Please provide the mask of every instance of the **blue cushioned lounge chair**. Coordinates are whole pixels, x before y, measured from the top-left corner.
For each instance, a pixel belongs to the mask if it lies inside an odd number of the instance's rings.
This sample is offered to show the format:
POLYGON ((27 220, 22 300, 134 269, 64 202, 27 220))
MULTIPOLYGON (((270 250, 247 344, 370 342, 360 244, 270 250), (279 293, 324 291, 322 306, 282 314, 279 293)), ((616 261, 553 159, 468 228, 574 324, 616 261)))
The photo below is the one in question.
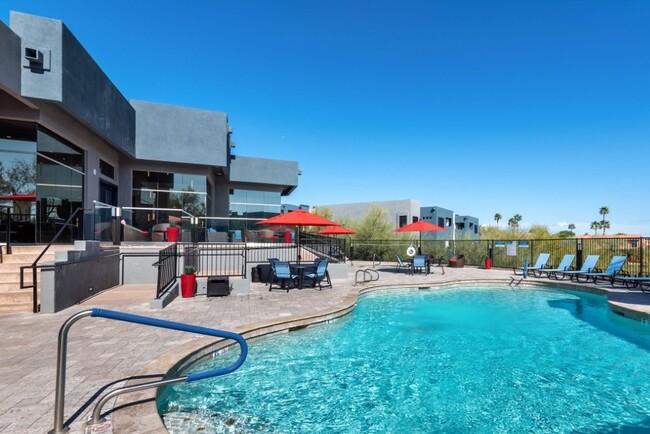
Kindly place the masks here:
POLYGON ((613 287, 616 282, 624 284, 627 289, 640 288, 642 292, 646 293, 650 293, 650 277, 646 276, 623 276, 617 275, 610 282, 613 287))
POLYGON ((597 283, 598 279, 607 280, 611 282, 615 276, 621 273, 622 268, 626 262, 627 256, 614 256, 610 262, 607 268, 604 272, 595 272, 579 273, 576 275, 576 279, 579 283, 584 278, 584 282, 588 282, 592 278, 594 283, 597 283))
MULTIPOLYGON (((536 263, 532 266, 528 266, 527 269, 528 273, 536 271, 545 268, 548 261, 550 257, 550 253, 541 253, 538 257, 536 263)), ((518 270, 523 274, 524 267, 515 267, 513 270, 515 275, 518 275, 518 270)))
POLYGON ((557 268, 546 268, 533 271, 533 275, 536 277, 543 277, 544 273, 546 273, 546 277, 550 278, 552 274, 569 270, 574 259, 576 255, 572 254, 566 254, 560 263, 557 268))
POLYGON ((589 255, 584 261, 580 270, 570 270, 554 272, 552 276, 556 279, 563 279, 568 276, 572 281, 576 275, 581 274, 588 273, 594 271, 596 265, 599 259, 599 255, 589 255))

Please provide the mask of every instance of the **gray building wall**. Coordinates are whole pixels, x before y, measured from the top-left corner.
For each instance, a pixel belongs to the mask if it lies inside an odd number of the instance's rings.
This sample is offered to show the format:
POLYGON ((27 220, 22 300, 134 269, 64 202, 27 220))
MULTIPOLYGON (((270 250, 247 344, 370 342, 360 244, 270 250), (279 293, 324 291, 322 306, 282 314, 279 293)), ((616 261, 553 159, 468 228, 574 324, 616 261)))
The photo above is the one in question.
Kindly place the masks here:
POLYGON ((440 207, 434 206, 432 207, 422 207, 420 211, 420 217, 423 221, 440 226, 446 229, 446 231, 434 232, 422 232, 422 239, 435 240, 448 240, 453 238, 453 223, 454 211, 440 207))
POLYGON ((288 195, 297 187, 298 183, 299 170, 297 161, 276 160, 270 159, 239 156, 232 156, 230 164, 230 182, 236 182, 262 184, 280 185, 286 187, 282 190, 283 195, 288 195))
POLYGON ((113 146, 133 156, 135 149, 135 112, 128 102, 78 41, 61 21, 19 13, 12 11, 10 15, 10 28, 22 39, 22 50, 19 57, 24 66, 20 68, 22 75, 21 94, 25 97, 52 101, 64 107, 113 146), (26 47, 36 48, 44 56, 44 64, 42 69, 26 66, 23 54, 26 47))
POLYGON ((344 204, 316 205, 315 208, 326 207, 332 211, 334 220, 338 220, 344 218, 360 221, 364 218, 372 207, 376 207, 386 211, 388 220, 393 224, 396 229, 399 225, 399 216, 405 216, 407 224, 411 223, 420 217, 420 205, 418 201, 411 199, 405 199, 403 200, 380 201, 370 202, 364 202, 344 204))
POLYGON ((224 113, 132 100, 131 105, 135 108, 136 116, 136 150, 135 154, 138 159, 226 167, 228 159, 228 132, 227 115, 224 113))
POLYGON ((456 215, 456 239, 478 239, 479 235, 479 222, 478 218, 470 216, 466 216, 456 215))
POLYGON ((0 60, 0 86, 14 95, 20 95, 21 85, 21 55, 21 39, 7 26, 0 21, 0 60))

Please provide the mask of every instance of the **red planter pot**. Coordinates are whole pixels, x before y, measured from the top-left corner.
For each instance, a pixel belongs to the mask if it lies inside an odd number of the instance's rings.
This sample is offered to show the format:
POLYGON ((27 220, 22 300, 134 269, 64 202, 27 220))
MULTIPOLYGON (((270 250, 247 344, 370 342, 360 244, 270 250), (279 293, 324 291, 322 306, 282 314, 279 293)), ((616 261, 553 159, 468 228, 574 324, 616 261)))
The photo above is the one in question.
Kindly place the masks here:
POLYGON ((170 242, 177 242, 179 238, 180 232, 180 228, 175 226, 174 227, 170 226, 171 227, 168 227, 166 232, 167 234, 167 241, 170 242))
POLYGON ((183 298, 189 298, 193 297, 195 293, 196 283, 196 274, 181 274, 181 294, 183 298))

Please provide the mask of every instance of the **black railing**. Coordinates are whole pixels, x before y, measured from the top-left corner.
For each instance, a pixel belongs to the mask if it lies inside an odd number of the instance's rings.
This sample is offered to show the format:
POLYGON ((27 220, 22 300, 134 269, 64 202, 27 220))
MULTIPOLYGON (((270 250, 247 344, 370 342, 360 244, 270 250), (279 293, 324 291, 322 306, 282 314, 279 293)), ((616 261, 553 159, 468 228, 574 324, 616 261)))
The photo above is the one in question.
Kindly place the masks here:
POLYGON ((246 276, 246 245, 243 243, 178 243, 178 255, 183 257, 183 266, 191 265, 195 267, 197 276, 202 277, 215 276, 246 276))
MULTIPOLYGON (((650 262, 647 258, 650 247, 650 238, 644 237, 624 238, 620 237, 604 238, 593 238, 517 240, 435 240, 422 240, 421 253, 430 254, 433 258, 447 260, 454 255, 460 254, 464 255, 466 265, 481 266, 486 258, 491 258, 493 267, 508 268, 521 266, 526 258, 533 264, 540 253, 551 253, 548 266, 557 266, 565 254, 575 254, 576 258, 573 265, 579 268, 587 255, 599 255, 598 268, 605 268, 613 256, 628 256, 623 271, 631 275, 650 276, 650 262)), ((364 260, 371 261, 377 254, 384 262, 395 261, 395 255, 405 256, 408 246, 418 247, 418 240, 372 240, 368 241, 352 240, 349 257, 353 260, 364 260)))
POLYGON ((328 259, 332 262, 340 262, 344 263, 349 255, 346 249, 346 238, 336 238, 329 236, 314 234, 309 234, 303 233, 300 237, 301 248, 305 249, 319 257, 328 259))
POLYGON ((37 277, 38 263, 48 250, 52 244, 56 242, 64 231, 65 229, 69 227, 71 223, 80 212, 87 211, 83 208, 77 208, 70 216, 51 240, 45 247, 43 250, 30 266, 21 266, 20 271, 20 289, 33 289, 33 312, 36 313, 40 310, 40 306, 38 302, 38 286, 37 277), (31 268, 32 284, 28 286, 25 282, 24 271, 26 268, 31 268))
POLYGON ((159 251, 158 256, 158 261, 153 264, 158 270, 157 277, 156 298, 159 298, 175 281, 177 277, 178 248, 176 243, 159 251))

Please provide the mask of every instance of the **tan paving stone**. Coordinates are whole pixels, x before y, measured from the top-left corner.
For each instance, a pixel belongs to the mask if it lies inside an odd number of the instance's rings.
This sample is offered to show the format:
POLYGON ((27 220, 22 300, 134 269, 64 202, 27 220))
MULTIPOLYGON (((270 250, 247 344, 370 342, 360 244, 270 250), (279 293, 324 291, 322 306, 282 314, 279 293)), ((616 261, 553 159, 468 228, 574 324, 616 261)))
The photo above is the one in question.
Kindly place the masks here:
MULTIPOLYGON (((347 280, 334 280, 334 288, 321 291, 310 289, 271 292, 262 284, 253 284, 249 294, 210 299, 203 297, 176 300, 162 311, 149 310, 148 303, 152 289, 143 285, 140 292, 131 288, 124 288, 118 293, 95 296, 90 302, 56 314, 0 314, 0 360, 4 373, 0 378, 0 433, 45 432, 52 428, 54 396, 57 335, 61 324, 74 313, 96 306, 146 316, 209 327, 236 330, 248 324, 264 325, 276 321, 291 321, 301 317, 338 310, 341 306, 355 304, 357 292, 369 290, 367 285, 353 286, 355 271, 370 264, 355 263, 347 280)), ((74 325, 69 339, 65 419, 69 417, 90 399, 100 387, 144 373, 165 374, 165 368, 195 347, 214 340, 188 334, 97 318, 84 318, 74 325)), ((381 271, 377 286, 428 286, 459 281, 494 281, 506 284, 511 282, 512 270, 485 270, 466 266, 462 269, 445 269, 445 275, 437 267, 431 275, 410 275, 381 271)), ((124 432, 160 432, 159 420, 151 404, 122 408, 112 417, 124 432), (119 425, 120 417, 126 422, 119 425)), ((626 312, 631 311, 639 313, 639 319, 650 318, 650 296, 624 290, 610 290, 602 284, 592 291, 612 294, 611 304, 626 312)), ((85 419, 92 408, 92 404, 72 425, 72 432, 83 432, 85 419)), ((526 283, 531 284, 541 280, 530 278, 526 283)))

